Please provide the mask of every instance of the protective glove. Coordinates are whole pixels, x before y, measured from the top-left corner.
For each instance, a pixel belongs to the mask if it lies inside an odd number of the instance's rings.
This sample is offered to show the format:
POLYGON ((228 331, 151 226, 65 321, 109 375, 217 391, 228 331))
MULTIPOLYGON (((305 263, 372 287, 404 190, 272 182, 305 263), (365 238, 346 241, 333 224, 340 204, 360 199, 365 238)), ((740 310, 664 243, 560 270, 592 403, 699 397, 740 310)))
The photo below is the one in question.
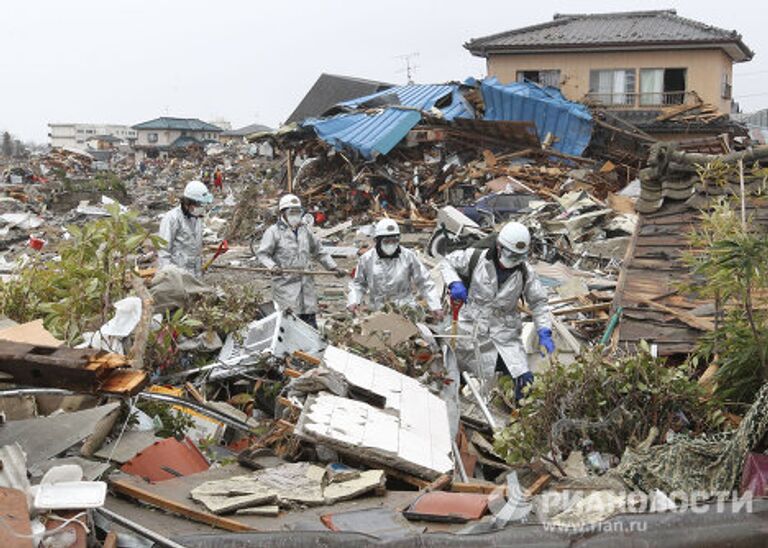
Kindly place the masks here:
POLYGON ((435 320, 439 322, 443 320, 445 316, 444 311, 441 309, 436 309, 431 311, 431 313, 435 320))
POLYGON ((464 302, 467 300, 467 290, 463 282, 459 281, 453 281, 449 286, 450 295, 452 300, 464 302))
POLYGON ((340 278, 342 278, 346 276, 347 274, 342 268, 338 267, 334 269, 335 275, 335 277, 340 278))
POLYGON ((539 345, 544 346, 548 354, 554 353, 555 349, 555 345, 552 339, 552 333, 551 329, 544 327, 546 328, 541 328, 537 331, 539 339, 539 345))

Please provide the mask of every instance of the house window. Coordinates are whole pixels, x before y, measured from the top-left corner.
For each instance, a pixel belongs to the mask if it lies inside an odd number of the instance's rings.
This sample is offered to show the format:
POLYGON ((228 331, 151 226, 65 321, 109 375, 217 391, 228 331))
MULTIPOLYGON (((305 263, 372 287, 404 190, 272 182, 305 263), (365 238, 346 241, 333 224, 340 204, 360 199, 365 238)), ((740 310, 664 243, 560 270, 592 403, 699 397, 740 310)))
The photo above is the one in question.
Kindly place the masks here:
POLYGON ((635 69, 614 69, 610 70, 590 70, 590 98, 600 103, 607 105, 623 105, 630 106, 634 105, 635 100, 635 87, 636 73, 635 69))
POLYGON ((517 71, 517 82, 521 82, 528 81, 540 84, 545 86, 560 87, 560 70, 526 70, 524 71, 517 71))
POLYGON ((728 73, 723 73, 722 78, 722 84, 721 97, 724 99, 732 99, 732 84, 730 80, 730 77, 728 73))
POLYGON ((640 106, 658 106, 684 104, 686 89, 686 69, 682 68, 673 68, 671 69, 641 69, 640 74, 640 106))
POLYGON ((148 142, 151 143, 157 143, 158 141, 158 134, 153 132, 154 133, 148 133, 147 138, 148 142))

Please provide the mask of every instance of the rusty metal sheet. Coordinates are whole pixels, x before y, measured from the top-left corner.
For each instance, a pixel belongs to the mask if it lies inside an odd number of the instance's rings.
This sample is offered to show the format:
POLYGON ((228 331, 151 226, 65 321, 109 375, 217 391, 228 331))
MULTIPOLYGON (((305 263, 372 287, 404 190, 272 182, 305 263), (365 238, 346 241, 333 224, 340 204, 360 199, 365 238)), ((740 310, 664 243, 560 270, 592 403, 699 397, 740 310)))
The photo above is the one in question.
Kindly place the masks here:
POLYGON ((444 522, 463 522, 480 519, 488 510, 488 495, 473 493, 461 493, 437 491, 423 494, 416 499, 402 514, 409 520, 437 521, 444 522))

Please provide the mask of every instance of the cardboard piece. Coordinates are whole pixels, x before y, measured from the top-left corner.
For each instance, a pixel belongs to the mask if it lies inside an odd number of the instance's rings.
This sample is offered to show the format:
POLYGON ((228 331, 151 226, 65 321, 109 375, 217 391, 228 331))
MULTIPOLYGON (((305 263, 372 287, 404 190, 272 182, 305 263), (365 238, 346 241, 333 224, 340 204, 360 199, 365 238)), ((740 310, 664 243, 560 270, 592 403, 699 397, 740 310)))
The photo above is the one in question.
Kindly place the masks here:
POLYGON ((0 340, 4 340, 12 342, 36 345, 41 346, 58 347, 64 345, 63 341, 58 340, 48 331, 43 327, 43 320, 40 319, 0 330, 0 340))

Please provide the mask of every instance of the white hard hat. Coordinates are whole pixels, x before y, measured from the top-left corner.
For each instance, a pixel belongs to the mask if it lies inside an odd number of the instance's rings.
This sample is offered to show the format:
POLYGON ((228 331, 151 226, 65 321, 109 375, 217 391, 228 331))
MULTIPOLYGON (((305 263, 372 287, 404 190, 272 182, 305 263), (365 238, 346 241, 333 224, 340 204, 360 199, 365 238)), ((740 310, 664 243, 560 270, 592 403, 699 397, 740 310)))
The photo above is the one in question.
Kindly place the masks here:
POLYGON ((394 221, 390 219, 383 219, 378 221, 375 226, 374 237, 395 236, 400 236, 400 230, 398 224, 394 221))
POLYGON ((290 208, 301 208, 301 201, 296 195, 292 194, 286 194, 280 198, 279 203, 279 211, 290 208))
POLYGON ((508 250, 518 254, 527 254, 530 244, 530 234, 528 229, 523 224, 516 222, 509 222, 503 227, 498 236, 497 240, 500 245, 508 250))
POLYGON ((209 204, 213 202, 213 197, 205 185, 205 184, 197 180, 193 180, 187 184, 184 190, 183 197, 201 204, 209 204))

